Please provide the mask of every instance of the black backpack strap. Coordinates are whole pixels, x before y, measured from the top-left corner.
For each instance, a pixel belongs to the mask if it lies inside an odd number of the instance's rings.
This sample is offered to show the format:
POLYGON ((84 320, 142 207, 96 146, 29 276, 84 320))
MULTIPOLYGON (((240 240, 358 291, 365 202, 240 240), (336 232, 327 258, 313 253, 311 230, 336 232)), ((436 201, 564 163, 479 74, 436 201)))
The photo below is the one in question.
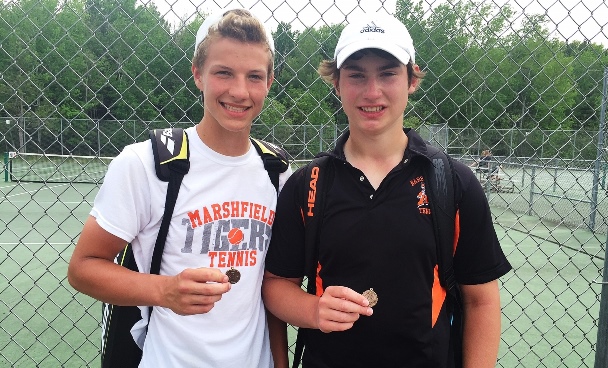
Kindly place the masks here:
POLYGON ((431 211, 434 234, 437 248, 438 263, 440 284, 444 287, 448 294, 448 311, 452 319, 450 354, 454 357, 455 367, 462 367, 462 315, 460 293, 454 276, 453 259, 455 248, 455 232, 456 210, 454 182, 454 169, 450 158, 447 154, 430 145, 426 145, 430 160, 424 166, 424 173, 425 179, 428 183, 427 190, 431 211))
MULTIPOLYGON (((316 286, 316 279, 317 273, 320 230, 323 220, 325 197, 333 180, 333 164, 329 155, 321 153, 310 163, 305 167, 305 183, 301 206, 305 223, 305 266, 307 281, 307 292, 313 295, 317 293, 316 286)), ((306 328, 298 328, 293 362, 292 367, 295 368, 299 367, 304 349, 305 341, 306 328)))
MULTIPOLYGON (((165 207, 162 220, 153 253, 150 271, 151 275, 160 273, 160 266, 171 219, 183 178, 188 173, 190 165, 189 160, 189 154, 188 139, 186 133, 180 128, 173 128, 171 129, 158 129, 150 131, 150 140, 151 138, 155 162, 156 172, 159 179, 168 182, 165 207)), ((150 314, 153 308, 150 307, 150 314)))
POLYGON ((441 285, 448 291, 452 290, 456 284, 454 276, 453 264, 454 238, 456 206, 454 196, 453 169, 451 161, 445 153, 432 146, 427 145, 427 150, 430 160, 424 168, 425 179, 429 183, 427 193, 429 200, 434 228, 434 233, 437 246, 438 261, 440 278, 441 285))
POLYGON ((155 163, 155 169, 158 178, 163 181, 168 182, 173 174, 172 171, 176 171, 178 175, 187 173, 189 169, 189 149, 187 136, 183 129, 179 128, 168 128, 164 129, 159 129, 151 130, 149 134, 152 144, 155 163))
POLYGON ((280 147, 271 143, 256 139, 250 138, 251 142, 262 159, 265 168, 271 181, 278 193, 279 181, 279 175, 287 170, 289 163, 287 152, 280 147))

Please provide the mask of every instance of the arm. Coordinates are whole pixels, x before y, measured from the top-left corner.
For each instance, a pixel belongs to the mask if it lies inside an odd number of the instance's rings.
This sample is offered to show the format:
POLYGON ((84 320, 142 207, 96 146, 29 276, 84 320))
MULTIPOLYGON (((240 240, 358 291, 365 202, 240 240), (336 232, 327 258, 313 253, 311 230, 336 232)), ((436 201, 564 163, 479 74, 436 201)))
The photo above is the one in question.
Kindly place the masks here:
POLYGON ((477 368, 488 367, 495 367, 499 348, 501 328, 501 319, 500 298, 498 286, 498 281, 495 280, 484 284, 476 285, 461 285, 464 316, 463 349, 463 367, 468 368, 473 367, 477 368))
POLYGON ((283 278, 266 271, 264 277, 262 291, 265 304, 269 311, 282 320, 299 327, 318 329, 324 332, 343 331, 351 328, 361 315, 369 316, 373 313, 366 298, 351 289, 340 286, 331 286, 327 288, 321 297, 307 293, 300 287, 302 278, 283 278))
POLYGON ((287 333, 287 324, 276 317, 267 310, 266 313, 269 332, 270 346, 274 362, 274 368, 289 368, 287 333))
POLYGON ((125 241, 109 233, 100 226, 94 217, 90 216, 85 223, 84 227, 73 253, 68 268, 68 281, 75 289, 96 299, 109 303, 119 305, 147 305, 167 307, 171 309, 176 313, 184 315, 205 313, 212 309, 215 302, 221 299, 221 295, 230 289, 229 278, 218 270, 205 268, 197 269, 187 269, 175 276, 153 275, 131 271, 113 262, 114 258, 126 245, 125 241))

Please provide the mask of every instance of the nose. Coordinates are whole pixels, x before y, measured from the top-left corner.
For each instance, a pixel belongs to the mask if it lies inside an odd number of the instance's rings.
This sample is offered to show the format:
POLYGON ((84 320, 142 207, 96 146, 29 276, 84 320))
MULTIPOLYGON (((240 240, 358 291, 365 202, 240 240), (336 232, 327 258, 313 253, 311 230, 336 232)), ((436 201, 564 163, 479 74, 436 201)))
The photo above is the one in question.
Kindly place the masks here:
POLYGON ((365 97, 372 99, 377 98, 381 96, 381 90, 379 81, 375 78, 368 78, 367 83, 366 81, 365 89, 364 93, 365 97))
POLYGON ((245 100, 248 96, 247 81, 245 77, 235 77, 232 82, 229 91, 230 96, 238 100, 245 100))

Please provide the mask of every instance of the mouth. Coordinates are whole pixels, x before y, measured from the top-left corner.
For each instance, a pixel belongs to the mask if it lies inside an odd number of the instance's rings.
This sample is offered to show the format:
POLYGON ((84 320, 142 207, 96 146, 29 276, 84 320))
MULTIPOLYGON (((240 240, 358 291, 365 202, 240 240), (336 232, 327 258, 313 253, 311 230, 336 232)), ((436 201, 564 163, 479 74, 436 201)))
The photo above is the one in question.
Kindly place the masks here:
POLYGON ((379 112, 385 109, 385 107, 381 106, 363 107, 363 106, 358 108, 361 110, 367 113, 374 113, 379 112))
POLYGON ((231 112, 237 113, 241 113, 246 111, 251 107, 241 107, 230 105, 226 103, 221 103, 222 106, 227 110, 231 112))

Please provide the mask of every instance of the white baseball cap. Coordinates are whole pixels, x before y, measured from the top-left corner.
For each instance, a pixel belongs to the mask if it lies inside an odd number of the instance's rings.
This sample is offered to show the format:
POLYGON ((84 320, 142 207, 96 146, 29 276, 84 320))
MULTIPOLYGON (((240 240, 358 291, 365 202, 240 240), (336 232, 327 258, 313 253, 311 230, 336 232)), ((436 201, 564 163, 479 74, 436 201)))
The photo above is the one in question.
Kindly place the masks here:
POLYGON ((415 51, 412 39, 405 25, 393 16, 381 13, 369 14, 349 24, 343 29, 335 50, 334 58, 337 64, 337 68, 340 68, 343 62, 354 53, 361 50, 371 48, 380 49, 389 53, 395 57, 402 63, 406 65, 410 62, 415 63, 415 51))
MULTIPOLYGON (((205 39, 208 34, 211 27, 216 25, 224 16, 227 12, 231 10, 240 9, 245 10, 252 14, 255 18, 259 20, 259 18, 257 17, 249 10, 241 8, 228 8, 216 12, 206 17, 204 21, 197 31, 194 50, 195 56, 199 44, 205 39)), ((265 31, 269 46, 273 56, 275 52, 274 46, 274 42, 271 31, 260 21, 265 31)))

